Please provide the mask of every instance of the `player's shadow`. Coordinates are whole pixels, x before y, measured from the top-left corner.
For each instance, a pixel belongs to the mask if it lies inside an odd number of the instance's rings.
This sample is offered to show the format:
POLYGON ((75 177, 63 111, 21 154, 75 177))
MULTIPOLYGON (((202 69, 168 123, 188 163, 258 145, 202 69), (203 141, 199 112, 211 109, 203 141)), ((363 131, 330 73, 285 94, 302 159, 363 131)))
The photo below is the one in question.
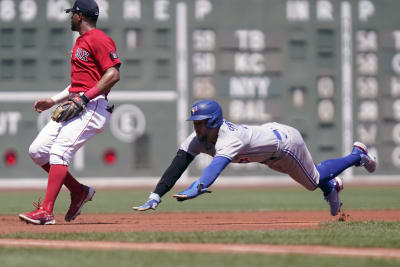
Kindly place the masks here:
POLYGON ((73 223, 57 223, 57 225, 72 225, 70 226, 79 225, 108 225, 121 224, 118 222, 75 222, 73 223))

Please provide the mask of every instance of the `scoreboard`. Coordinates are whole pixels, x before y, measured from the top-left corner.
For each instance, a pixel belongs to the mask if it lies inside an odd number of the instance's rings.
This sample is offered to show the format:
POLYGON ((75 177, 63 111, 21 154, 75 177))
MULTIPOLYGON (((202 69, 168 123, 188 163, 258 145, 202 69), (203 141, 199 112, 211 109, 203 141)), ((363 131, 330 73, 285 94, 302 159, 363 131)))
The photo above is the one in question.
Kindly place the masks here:
MULTIPOLYGON (((160 177, 171 161, 184 138, 192 132, 192 124, 186 121, 192 103, 201 99, 215 99, 222 105, 225 119, 236 123, 255 124, 277 121, 296 127, 301 132, 316 163, 350 153, 353 141, 358 140, 366 143, 379 162, 376 175, 396 176, 400 169, 400 21, 397 17, 400 3, 396 0, 211 0, 98 0, 100 15, 97 26, 114 39, 122 62, 121 79, 109 94, 110 102, 116 105, 109 127, 101 134, 90 140, 74 158, 71 171, 79 177, 160 177)), ((35 99, 52 95, 66 87, 70 82, 70 52, 77 35, 70 30, 70 16, 62 11, 74 5, 72 0, 0 0, 0 154, 0 178, 42 177, 44 173, 30 160, 27 152, 30 144, 49 118, 50 111, 37 114, 31 108, 35 99)), ((244 175, 267 178, 276 173, 259 164, 232 164, 223 172, 224 176, 240 177, 244 175)), ((189 176, 198 176, 212 158, 200 155, 189 169, 189 176)), ((362 176, 366 171, 356 168, 350 172, 362 176)))

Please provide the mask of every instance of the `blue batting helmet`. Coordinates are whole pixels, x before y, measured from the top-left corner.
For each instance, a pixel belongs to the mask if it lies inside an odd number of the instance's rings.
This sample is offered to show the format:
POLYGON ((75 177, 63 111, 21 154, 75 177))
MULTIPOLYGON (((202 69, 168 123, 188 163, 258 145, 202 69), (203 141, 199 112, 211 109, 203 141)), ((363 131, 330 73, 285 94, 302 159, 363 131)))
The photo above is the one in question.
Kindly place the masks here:
POLYGON ((191 116, 186 120, 190 121, 199 120, 203 120, 208 119, 207 124, 206 122, 206 127, 211 129, 219 127, 223 123, 223 119, 222 110, 220 106, 216 101, 212 100, 202 100, 193 104, 193 105, 191 109, 191 116))

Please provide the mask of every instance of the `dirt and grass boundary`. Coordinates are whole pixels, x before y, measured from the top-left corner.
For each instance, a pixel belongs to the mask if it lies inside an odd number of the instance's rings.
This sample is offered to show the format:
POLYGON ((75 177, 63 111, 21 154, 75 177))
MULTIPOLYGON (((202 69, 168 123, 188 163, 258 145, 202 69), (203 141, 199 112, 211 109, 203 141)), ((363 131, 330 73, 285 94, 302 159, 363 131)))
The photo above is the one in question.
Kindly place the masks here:
MULTIPOLYGON (((198 212, 190 213, 168 212, 154 213, 86 214, 77 218, 73 223, 65 223, 61 214, 56 216, 57 224, 48 226, 38 226, 19 222, 15 215, 9 215, 1 216, 0 225, 0 234, 7 235, 18 233, 66 233, 109 232, 183 232, 216 231, 250 231, 300 229, 321 229, 326 222, 339 221, 360 222, 371 221, 400 222, 400 210, 359 210, 357 211, 346 211, 339 216, 333 217, 329 216, 326 211, 267 211, 245 212, 198 212)), ((60 249, 97 250, 125 250, 198 252, 203 253, 224 253, 297 254, 366 257, 391 258, 400 259, 400 248, 358 248, 334 246, 287 245, 252 244, 180 243, 174 242, 165 243, 161 242, 144 243, 128 242, 100 241, 45 240, 21 238, 21 239, 4 238, 0 240, 0 246, 13 247, 36 247, 60 249)))

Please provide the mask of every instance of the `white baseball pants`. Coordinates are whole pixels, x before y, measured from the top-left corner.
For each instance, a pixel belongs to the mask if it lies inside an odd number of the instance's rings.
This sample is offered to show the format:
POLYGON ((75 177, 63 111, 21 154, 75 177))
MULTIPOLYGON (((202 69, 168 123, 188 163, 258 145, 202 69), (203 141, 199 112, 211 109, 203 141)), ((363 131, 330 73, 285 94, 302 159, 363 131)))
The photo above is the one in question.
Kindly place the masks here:
POLYGON ((280 172, 288 174, 292 178, 308 190, 314 190, 318 187, 320 175, 314 163, 311 155, 299 131, 293 127, 276 123, 275 128, 280 132, 281 138, 277 153, 278 159, 268 164, 270 168, 280 172))
POLYGON ((53 164, 64 165, 68 166, 72 158, 78 150, 81 147, 93 136, 103 131, 109 121, 111 113, 107 111, 108 102, 105 100, 104 95, 100 95, 88 103, 82 115, 74 118, 66 122, 58 123, 52 120, 50 120, 37 136, 29 148, 29 155, 35 163, 41 166, 47 163, 53 164))

